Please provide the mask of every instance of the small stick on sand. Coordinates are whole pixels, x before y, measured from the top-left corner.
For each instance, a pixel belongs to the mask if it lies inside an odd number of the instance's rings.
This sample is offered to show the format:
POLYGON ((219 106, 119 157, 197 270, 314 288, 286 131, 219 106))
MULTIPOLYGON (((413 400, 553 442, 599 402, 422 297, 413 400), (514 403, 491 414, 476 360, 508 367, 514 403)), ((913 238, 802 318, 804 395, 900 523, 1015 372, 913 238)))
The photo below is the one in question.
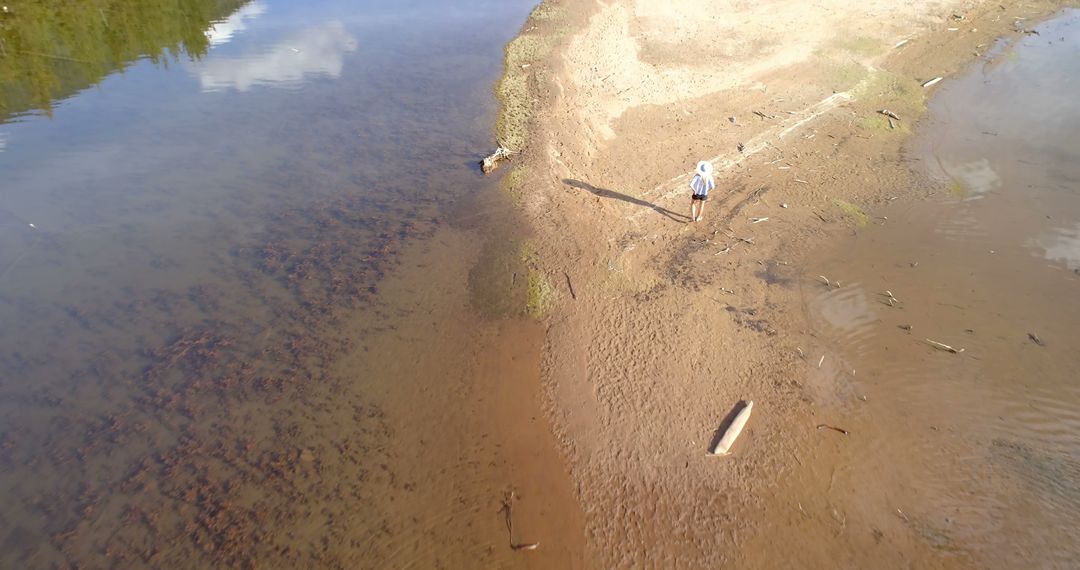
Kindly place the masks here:
POLYGON ((515 551, 524 550, 534 550, 539 547, 539 543, 516 543, 513 541, 512 518, 512 504, 515 494, 512 490, 503 501, 503 506, 501 510, 504 514, 506 524, 509 536, 509 545, 511 549, 515 551))
POLYGON ((767 221, 769 220, 769 217, 763 217, 759 218, 751 218, 750 220, 751 224, 755 224, 767 221))
POLYGON ((1041 339, 1037 334, 1030 332, 1027 335, 1030 340, 1040 347, 1045 346, 1044 342, 1041 339))
POLYGON ((564 271, 564 274, 572 299, 576 300, 576 294, 573 287, 570 277, 568 273, 564 271))
POLYGON ((927 338, 924 340, 937 348, 956 354, 962 353, 966 349, 957 349, 945 344, 927 338))
POLYGON ((832 284, 828 278, 822 275, 817 276, 824 281, 828 288, 832 286, 832 284))
POLYGON ((819 368, 820 369, 823 363, 825 356, 826 355, 822 355, 817 366, 817 368, 819 368))
POLYGON ((944 78, 939 76, 926 82, 922 84, 922 87, 927 88, 941 81, 944 78))
POLYGON ((844 435, 849 435, 848 430, 841 428, 825 424, 819 424, 816 426, 818 430, 825 429, 829 429, 843 434, 844 435))
POLYGON ((896 114, 891 111, 887 109, 882 109, 878 110, 878 114, 879 113, 895 120, 900 121, 900 118, 896 114))

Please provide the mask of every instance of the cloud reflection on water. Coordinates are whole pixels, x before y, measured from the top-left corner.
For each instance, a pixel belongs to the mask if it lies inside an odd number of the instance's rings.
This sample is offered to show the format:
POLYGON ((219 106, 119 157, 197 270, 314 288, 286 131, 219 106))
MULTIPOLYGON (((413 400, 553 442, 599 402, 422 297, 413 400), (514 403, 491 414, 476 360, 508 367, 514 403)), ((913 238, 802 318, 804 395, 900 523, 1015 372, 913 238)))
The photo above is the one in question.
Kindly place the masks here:
POLYGON ((211 46, 217 46, 226 44, 237 34, 247 29, 247 20, 253 19, 266 12, 266 6, 257 0, 242 7, 224 20, 215 23, 205 32, 211 46))
POLYGON ((340 77, 344 64, 344 55, 357 49, 357 39, 349 33, 340 21, 332 21, 324 24, 307 28, 287 38, 265 51, 237 57, 210 58, 196 67, 203 91, 214 91, 233 89, 243 92, 257 85, 287 86, 301 82, 311 75, 323 75, 335 78, 340 77))
POLYGON ((1072 269, 1080 268, 1080 223, 1076 223, 1073 228, 1065 227, 1054 228, 1042 234, 1036 239, 1029 241, 1029 246, 1043 250, 1042 256, 1049 261, 1062 262, 1072 269))
POLYGON ((1003 182, 1000 177, 995 171, 987 158, 961 163, 951 163, 945 160, 942 161, 942 166, 949 175, 963 182, 967 199, 979 199, 986 193, 999 188, 1003 182))

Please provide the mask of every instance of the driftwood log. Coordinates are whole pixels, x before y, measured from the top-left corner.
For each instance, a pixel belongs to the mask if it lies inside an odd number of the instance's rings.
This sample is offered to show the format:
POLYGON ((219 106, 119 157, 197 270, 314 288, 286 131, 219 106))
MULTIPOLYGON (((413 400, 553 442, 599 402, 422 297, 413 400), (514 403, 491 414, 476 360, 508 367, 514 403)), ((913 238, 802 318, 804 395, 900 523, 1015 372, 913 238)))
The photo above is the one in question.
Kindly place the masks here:
POLYGON ((497 168, 502 160, 508 160, 513 153, 508 149, 500 146, 490 155, 481 161, 481 165, 482 171, 486 174, 491 172, 497 168))

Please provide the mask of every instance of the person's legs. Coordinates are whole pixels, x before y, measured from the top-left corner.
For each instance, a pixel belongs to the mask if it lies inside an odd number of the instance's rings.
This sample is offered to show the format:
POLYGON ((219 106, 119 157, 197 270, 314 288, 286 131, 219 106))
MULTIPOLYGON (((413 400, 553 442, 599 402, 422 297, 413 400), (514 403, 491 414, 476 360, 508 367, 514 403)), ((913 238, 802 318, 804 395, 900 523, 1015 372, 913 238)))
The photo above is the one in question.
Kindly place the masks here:
POLYGON ((701 221, 703 219, 703 215, 706 202, 705 200, 701 200, 697 201, 699 202, 698 214, 696 218, 697 221, 701 221))
POLYGON ((692 197, 691 199, 690 216, 690 222, 696 221, 696 208, 698 201, 692 197))

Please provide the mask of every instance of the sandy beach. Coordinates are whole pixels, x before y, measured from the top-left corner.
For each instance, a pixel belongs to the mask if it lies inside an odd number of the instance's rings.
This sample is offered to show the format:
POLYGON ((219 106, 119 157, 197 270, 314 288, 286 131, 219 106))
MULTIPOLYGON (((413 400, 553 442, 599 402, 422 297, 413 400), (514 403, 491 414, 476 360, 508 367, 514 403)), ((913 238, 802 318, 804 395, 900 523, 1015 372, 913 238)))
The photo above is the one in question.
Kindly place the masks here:
POLYGON ((816 249, 873 221, 870 211, 893 200, 915 200, 936 182, 921 175, 902 150, 934 93, 934 78, 947 78, 982 56, 999 36, 1016 36, 1069 3, 1049 1, 1004 4, 974 1, 738 2, 612 0, 608 2, 545 1, 508 48, 506 75, 498 89, 505 105, 498 138, 523 156, 514 159, 504 184, 535 226, 537 286, 546 334, 542 359, 544 407, 561 447, 584 519, 584 546, 572 556, 578 567, 737 568, 806 567, 986 567, 987 559, 944 552, 912 531, 902 515, 877 512, 857 496, 835 501, 829 489, 809 488, 829 475, 818 424, 829 424, 833 390, 805 380, 809 369, 832 366, 807 343, 807 324, 800 298, 801 263, 816 249), (755 401, 754 416, 729 457, 709 456, 719 426, 738 401, 755 401), (699 159, 713 162, 718 185, 700 222, 688 223, 690 172, 699 159))

